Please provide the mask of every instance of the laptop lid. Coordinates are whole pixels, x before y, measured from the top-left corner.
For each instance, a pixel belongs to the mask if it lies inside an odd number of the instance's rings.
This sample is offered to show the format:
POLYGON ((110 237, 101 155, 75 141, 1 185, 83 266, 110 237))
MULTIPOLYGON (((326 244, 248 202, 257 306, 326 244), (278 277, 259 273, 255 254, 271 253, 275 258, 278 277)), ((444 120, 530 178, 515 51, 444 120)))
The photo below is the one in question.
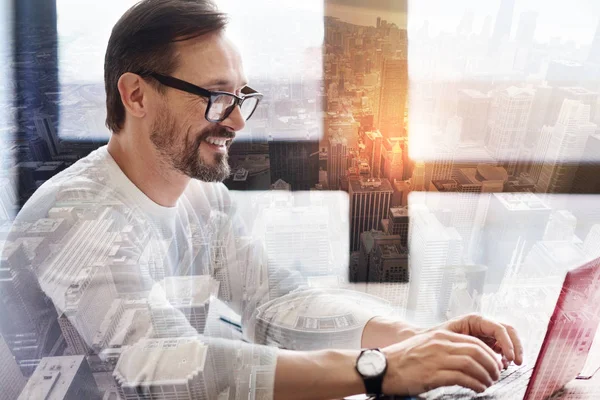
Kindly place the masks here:
POLYGON ((568 272, 565 278, 558 300, 553 313, 525 395, 524 400, 544 400, 576 377, 582 369, 584 365, 600 321, 600 257, 568 272))

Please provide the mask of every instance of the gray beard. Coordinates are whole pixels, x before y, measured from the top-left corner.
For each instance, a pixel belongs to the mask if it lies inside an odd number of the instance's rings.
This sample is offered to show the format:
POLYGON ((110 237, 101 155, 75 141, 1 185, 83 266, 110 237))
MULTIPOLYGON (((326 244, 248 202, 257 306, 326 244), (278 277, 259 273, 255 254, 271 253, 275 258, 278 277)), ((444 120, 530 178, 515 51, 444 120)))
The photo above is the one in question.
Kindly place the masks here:
POLYGON ((161 118, 153 129, 150 138, 157 151, 162 155, 169 165, 171 167, 191 178, 207 182, 221 182, 231 175, 231 170, 228 161, 228 154, 214 153, 216 165, 209 165, 204 162, 200 154, 200 146, 203 140, 209 136, 226 136, 221 132, 225 130, 221 128, 211 128, 205 131, 194 140, 190 141, 189 134, 186 138, 184 148, 178 148, 171 138, 175 137, 176 128, 173 120, 170 115, 163 118, 161 118))

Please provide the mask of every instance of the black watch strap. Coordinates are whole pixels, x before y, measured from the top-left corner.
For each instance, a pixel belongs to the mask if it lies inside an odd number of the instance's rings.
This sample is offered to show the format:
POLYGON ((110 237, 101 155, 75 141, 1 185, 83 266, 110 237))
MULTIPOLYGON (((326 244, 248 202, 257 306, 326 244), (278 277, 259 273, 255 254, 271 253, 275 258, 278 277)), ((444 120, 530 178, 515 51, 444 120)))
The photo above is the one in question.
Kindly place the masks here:
POLYGON ((364 384, 365 384, 366 394, 376 396, 376 398, 379 398, 382 394, 382 389, 383 375, 381 375, 376 377, 370 378, 363 378, 364 384))

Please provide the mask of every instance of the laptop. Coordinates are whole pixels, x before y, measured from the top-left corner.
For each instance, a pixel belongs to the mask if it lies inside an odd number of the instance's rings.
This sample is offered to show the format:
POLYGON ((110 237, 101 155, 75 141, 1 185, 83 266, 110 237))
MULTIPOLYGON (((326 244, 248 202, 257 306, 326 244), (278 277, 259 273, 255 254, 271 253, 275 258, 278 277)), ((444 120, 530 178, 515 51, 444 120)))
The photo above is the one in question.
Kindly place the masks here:
MULTIPOLYGON (((588 379, 590 374, 580 375, 588 357, 600 320, 600 257, 568 272, 565 278, 553 313, 550 319, 540 352, 533 367, 526 364, 520 366, 512 365, 502 373, 499 381, 482 393, 478 394, 468 389, 456 386, 439 388, 421 395, 417 399, 445 400, 450 399, 509 399, 540 400, 547 399, 554 395, 559 395, 564 386, 575 378, 588 379)), ((395 396, 388 396, 383 399, 407 399, 407 397, 395 396)))

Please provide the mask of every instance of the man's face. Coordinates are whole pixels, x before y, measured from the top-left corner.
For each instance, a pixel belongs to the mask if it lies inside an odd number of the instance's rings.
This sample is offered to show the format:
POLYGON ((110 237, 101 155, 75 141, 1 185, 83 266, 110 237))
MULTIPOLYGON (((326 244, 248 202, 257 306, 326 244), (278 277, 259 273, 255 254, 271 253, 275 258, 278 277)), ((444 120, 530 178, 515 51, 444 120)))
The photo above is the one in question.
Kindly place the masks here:
MULTIPOLYGON (((153 144, 168 166, 192 178, 210 182, 221 182, 231 174, 228 162, 228 151, 236 132, 245 126, 238 106, 227 119, 220 123, 211 123, 205 119, 205 115, 208 99, 169 88, 157 103, 154 112, 155 117, 151 126, 150 138, 153 144)), ((180 67, 171 75, 212 91, 219 90, 237 94, 246 84, 240 56, 230 42, 221 34, 212 34, 199 38, 177 43, 176 48, 179 54, 180 67)))

